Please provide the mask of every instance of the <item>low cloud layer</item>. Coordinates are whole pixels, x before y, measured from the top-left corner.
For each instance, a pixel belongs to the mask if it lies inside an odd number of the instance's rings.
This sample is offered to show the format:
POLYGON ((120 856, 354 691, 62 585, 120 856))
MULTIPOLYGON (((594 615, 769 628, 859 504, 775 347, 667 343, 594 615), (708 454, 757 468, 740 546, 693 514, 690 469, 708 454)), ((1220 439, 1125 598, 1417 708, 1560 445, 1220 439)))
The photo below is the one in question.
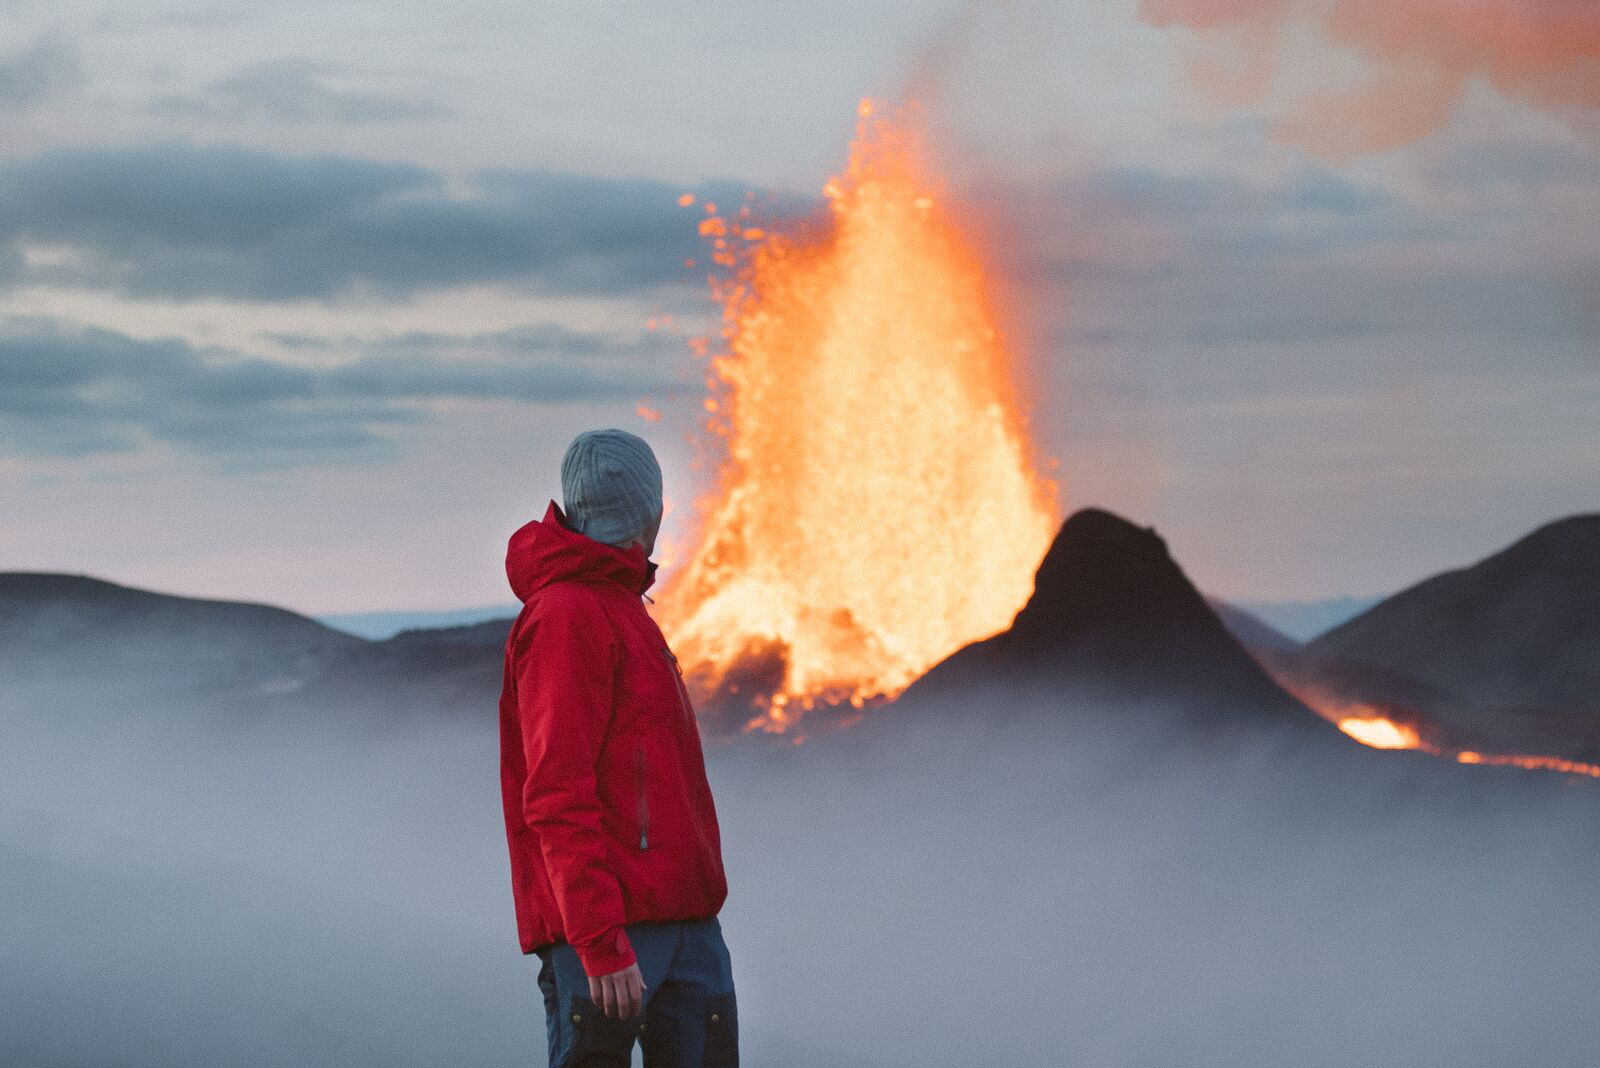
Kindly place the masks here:
POLYGON ((225 349, 205 348, 178 338, 141 339, 108 330, 70 328, 45 320, 0 320, 0 455, 69 456, 136 450, 150 443, 168 444, 225 466, 272 467, 320 460, 382 456, 396 444, 394 432, 428 417, 431 402, 455 399, 551 404, 593 400, 628 400, 653 391, 670 392, 677 384, 668 366, 670 340, 580 334, 552 326, 470 336, 409 335, 346 347, 358 356, 311 367, 225 349))
POLYGON ((255 120, 291 123, 329 123, 349 125, 449 119, 451 110, 431 100, 397 93, 347 87, 340 81, 353 72, 339 65, 300 59, 280 59, 251 64, 232 74, 209 83, 201 93, 166 95, 151 105, 156 112, 182 119, 224 123, 255 120))
MULTIPOLYGON (((366 295, 397 298, 424 291, 484 282, 557 295, 619 295, 704 283, 684 262, 703 252, 692 218, 676 201, 685 188, 660 181, 506 169, 477 172, 458 187, 441 174, 419 166, 328 155, 284 156, 252 148, 159 142, 126 147, 59 149, 0 164, 0 249, 12 264, 0 279, 102 289, 135 296, 280 301, 366 295), (56 253, 24 268, 23 250, 40 246, 56 253)), ((738 203, 745 187, 701 186, 696 192, 738 203)))

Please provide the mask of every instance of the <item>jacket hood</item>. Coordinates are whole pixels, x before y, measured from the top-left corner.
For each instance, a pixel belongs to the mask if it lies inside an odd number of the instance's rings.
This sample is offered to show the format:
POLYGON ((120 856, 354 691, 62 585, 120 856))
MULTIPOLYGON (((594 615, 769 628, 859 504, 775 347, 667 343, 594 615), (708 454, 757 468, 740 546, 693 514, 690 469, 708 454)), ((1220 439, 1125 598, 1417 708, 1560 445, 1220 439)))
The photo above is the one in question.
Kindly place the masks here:
POLYGON ((527 522, 510 536, 506 558, 506 571, 512 591, 524 603, 539 589, 557 581, 612 582, 640 595, 653 584, 656 566, 638 545, 623 549, 604 544, 570 529, 559 506, 552 499, 543 519, 527 522))

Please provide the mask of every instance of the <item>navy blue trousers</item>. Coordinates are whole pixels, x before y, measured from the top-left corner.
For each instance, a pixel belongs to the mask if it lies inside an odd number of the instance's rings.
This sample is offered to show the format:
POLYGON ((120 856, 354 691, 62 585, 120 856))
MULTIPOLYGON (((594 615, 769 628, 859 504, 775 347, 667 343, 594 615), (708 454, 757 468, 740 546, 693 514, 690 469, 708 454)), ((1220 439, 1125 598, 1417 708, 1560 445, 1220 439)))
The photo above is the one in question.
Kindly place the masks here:
POLYGON ((629 1020, 608 1019, 590 997, 588 979, 572 946, 560 943, 535 949, 542 963, 538 979, 546 1008, 550 1068, 630 1068, 634 1042, 641 1043, 645 1068, 735 1068, 738 1064, 738 1028, 731 960, 716 917, 705 920, 624 925, 645 983, 643 1012, 629 1020))

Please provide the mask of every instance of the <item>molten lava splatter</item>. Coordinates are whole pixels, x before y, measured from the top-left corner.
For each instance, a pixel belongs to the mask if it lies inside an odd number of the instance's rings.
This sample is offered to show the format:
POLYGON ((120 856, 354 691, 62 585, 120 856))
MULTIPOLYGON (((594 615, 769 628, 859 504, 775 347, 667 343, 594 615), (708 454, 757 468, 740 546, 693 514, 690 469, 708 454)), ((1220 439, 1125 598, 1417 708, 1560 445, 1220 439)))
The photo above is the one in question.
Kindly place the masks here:
POLYGON ((745 726, 782 733, 818 701, 862 702, 896 693, 954 648, 1005 629, 1026 599, 1055 524, 1054 486, 1036 476, 1016 399, 1013 372, 984 264, 924 166, 912 122, 879 117, 865 101, 846 171, 826 185, 826 219, 769 231, 750 226, 748 207, 731 217, 707 203, 699 228, 729 276, 712 286, 724 309, 725 352, 711 360, 710 426, 726 440, 727 457, 687 564, 659 600, 663 624, 691 682, 701 693, 732 690, 753 663, 768 665, 746 697, 759 712, 745 726))

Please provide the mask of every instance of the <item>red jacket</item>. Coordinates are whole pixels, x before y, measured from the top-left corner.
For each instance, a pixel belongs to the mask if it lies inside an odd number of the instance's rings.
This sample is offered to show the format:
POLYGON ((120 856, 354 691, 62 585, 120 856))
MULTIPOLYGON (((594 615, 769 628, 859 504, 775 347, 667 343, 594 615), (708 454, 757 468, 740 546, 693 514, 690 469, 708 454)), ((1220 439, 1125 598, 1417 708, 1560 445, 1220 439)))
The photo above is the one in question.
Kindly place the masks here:
POLYGON ((697 723, 675 659, 640 599, 655 574, 642 549, 619 550, 571 531, 553 501, 542 521, 530 521, 510 537, 506 565, 511 587, 524 605, 508 636, 500 707, 502 787, 520 943, 525 953, 558 940, 572 943, 589 976, 608 974, 635 962, 623 923, 707 918, 718 913, 727 895, 717 819, 706 775, 697 723))

